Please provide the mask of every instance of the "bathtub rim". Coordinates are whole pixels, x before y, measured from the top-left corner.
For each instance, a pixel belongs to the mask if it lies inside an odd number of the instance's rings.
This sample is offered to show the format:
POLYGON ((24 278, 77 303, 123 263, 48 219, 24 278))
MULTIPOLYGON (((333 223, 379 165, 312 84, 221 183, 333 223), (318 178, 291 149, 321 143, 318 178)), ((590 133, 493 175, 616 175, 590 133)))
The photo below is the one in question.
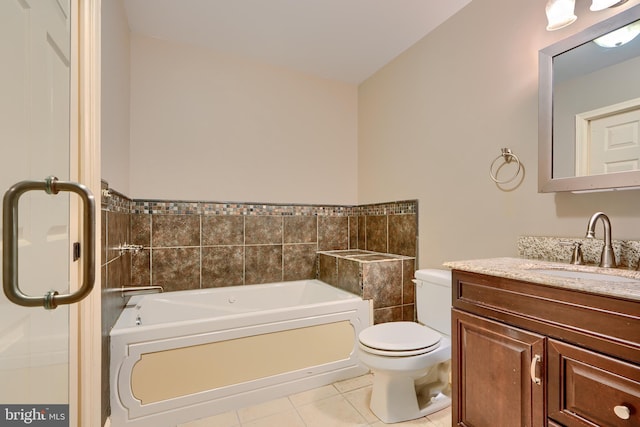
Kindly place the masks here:
POLYGON ((334 305, 342 302, 346 304, 363 299, 359 296, 316 279, 294 281, 247 285, 177 291, 158 294, 131 296, 110 332, 110 337, 128 334, 138 335, 137 333, 172 327, 178 327, 183 324, 189 324, 207 323, 211 320, 223 317, 231 321, 254 316, 258 313, 277 313, 302 308, 334 305), (315 302, 293 306, 281 307, 235 314, 199 319, 189 319, 170 322, 135 325, 131 325, 126 321, 135 320, 132 315, 133 311, 138 304, 144 304, 144 299, 154 299, 161 295, 166 296, 173 293, 182 295, 191 294, 195 295, 199 294, 222 293, 229 292, 232 287, 244 292, 250 292, 250 287, 270 287, 277 288, 287 286, 293 286, 297 283, 306 283, 308 282, 328 288, 342 297, 339 299, 319 302, 315 302))
MULTIPOLYGON (((196 413, 201 418, 267 400, 274 397, 299 392, 366 373, 367 369, 360 363, 357 354, 357 334, 372 323, 372 302, 350 293, 338 290, 349 295, 348 299, 297 306, 194 321, 168 323, 120 329, 111 334, 111 350, 110 373, 112 417, 121 426, 157 427, 157 417, 170 418, 183 422, 177 415, 185 412, 196 413), (349 357, 329 364, 291 371, 281 375, 258 380, 259 388, 251 389, 254 384, 242 383, 159 402, 143 405, 126 389, 130 384, 131 370, 141 354, 184 346, 175 344, 188 344, 193 335, 199 335, 203 343, 214 334, 229 340, 234 337, 267 333, 274 331, 290 329, 293 322, 297 328, 347 319, 355 331, 353 348, 349 357), (233 395, 224 395, 225 391, 232 391, 233 395)), ((319 283, 337 289, 325 283, 319 283)))

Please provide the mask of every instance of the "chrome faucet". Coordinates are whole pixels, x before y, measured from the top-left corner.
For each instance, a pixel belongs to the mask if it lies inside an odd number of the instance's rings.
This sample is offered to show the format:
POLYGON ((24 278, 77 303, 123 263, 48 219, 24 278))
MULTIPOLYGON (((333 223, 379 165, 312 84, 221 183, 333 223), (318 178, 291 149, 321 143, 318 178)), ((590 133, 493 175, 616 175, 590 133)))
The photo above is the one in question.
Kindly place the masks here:
POLYGON ((612 246, 611 225, 609 218, 602 212, 595 212, 590 219, 588 225, 586 236, 586 238, 595 238, 595 227, 598 219, 602 219, 604 227, 604 244, 601 255, 599 267, 616 268, 615 254, 612 246))

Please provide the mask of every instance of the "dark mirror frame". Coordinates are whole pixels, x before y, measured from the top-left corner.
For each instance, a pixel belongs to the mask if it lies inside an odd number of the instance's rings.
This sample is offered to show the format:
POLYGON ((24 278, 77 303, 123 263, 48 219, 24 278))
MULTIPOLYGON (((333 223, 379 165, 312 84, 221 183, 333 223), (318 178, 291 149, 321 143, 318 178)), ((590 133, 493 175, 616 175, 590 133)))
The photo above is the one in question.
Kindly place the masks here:
POLYGON ((633 171, 587 176, 559 178, 553 178, 553 58, 574 48, 621 27, 640 19, 640 5, 636 5, 620 13, 539 51, 539 105, 538 128, 538 193, 573 191, 595 191, 620 188, 640 187, 640 171, 633 171))

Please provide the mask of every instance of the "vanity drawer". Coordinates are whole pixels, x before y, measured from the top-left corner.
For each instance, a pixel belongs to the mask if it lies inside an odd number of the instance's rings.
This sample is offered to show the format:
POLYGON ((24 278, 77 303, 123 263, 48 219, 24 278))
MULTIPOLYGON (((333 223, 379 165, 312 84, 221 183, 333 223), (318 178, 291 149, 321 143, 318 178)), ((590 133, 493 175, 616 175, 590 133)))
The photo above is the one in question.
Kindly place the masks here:
POLYGON ((555 340, 549 338, 547 367, 548 381, 548 417, 565 426, 583 426, 587 425, 640 427, 640 367, 628 363, 555 340))

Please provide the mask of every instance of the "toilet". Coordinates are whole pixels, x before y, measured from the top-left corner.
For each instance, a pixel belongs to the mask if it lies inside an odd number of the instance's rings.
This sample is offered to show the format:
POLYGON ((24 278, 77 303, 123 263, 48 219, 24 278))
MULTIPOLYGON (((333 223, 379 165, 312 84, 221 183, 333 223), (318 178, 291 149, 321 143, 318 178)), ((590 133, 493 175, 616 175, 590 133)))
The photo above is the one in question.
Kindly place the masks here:
POLYGON ((445 408, 451 404, 450 368, 451 350, 451 271, 445 270, 426 269, 415 271, 416 283, 415 302, 418 322, 393 322, 378 324, 360 331, 358 354, 360 361, 373 372, 373 382, 370 409, 383 423, 395 423, 422 417, 445 408))

